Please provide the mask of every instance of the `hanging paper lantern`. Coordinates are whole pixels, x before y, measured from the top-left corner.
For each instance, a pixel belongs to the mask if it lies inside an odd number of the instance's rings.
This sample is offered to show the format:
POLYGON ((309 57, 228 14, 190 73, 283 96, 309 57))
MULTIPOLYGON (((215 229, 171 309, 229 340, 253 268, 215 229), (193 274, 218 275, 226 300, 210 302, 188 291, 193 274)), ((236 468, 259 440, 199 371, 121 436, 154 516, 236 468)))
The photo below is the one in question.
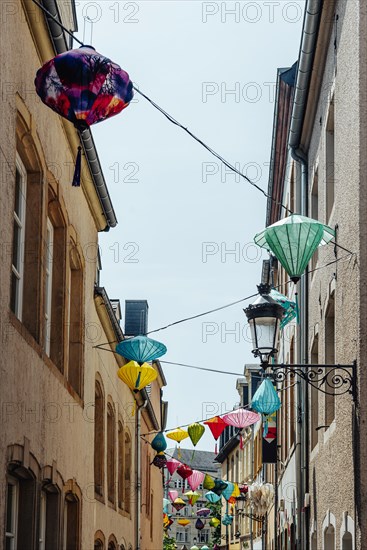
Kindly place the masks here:
POLYGON ((335 236, 335 231, 331 228, 313 219, 298 215, 292 214, 291 216, 282 219, 265 229, 260 233, 255 236, 254 241, 259 246, 268 249, 274 254, 286 271, 294 283, 297 283, 307 266, 313 254, 319 245, 324 245, 331 241, 335 236))
MULTIPOLYGON (((90 46, 83 46, 78 49, 69 50, 58 55, 43 65, 37 72, 35 80, 36 92, 44 103, 59 115, 72 122, 81 133, 92 125, 117 114, 127 107, 133 96, 133 86, 128 74, 115 63, 98 53, 90 46)), ((73 185, 80 186, 81 147, 79 147, 73 181, 73 185)))
POLYGON ((185 480, 186 479, 192 475, 193 471, 189 466, 185 464, 181 464, 177 469, 177 473, 181 478, 185 480))
POLYGON ((230 514, 225 514, 222 520, 222 524, 226 526, 231 525, 233 521, 233 516, 229 515, 230 514))
POLYGON ((262 516, 266 514, 269 507, 272 503, 274 498, 274 486, 269 483, 259 483, 255 482, 250 486, 249 491, 249 498, 254 514, 257 515, 262 516))
POLYGON ((157 371, 153 367, 146 363, 144 363, 141 365, 134 361, 130 361, 125 365, 121 367, 118 371, 118 375, 121 380, 132 390, 136 393, 147 386, 157 378, 157 371))
POLYGON ((217 494, 212 491, 207 491, 209 492, 205 493, 205 497, 209 502, 213 504, 219 501, 221 497, 217 494))
POLYGON ((215 482, 213 477, 208 474, 205 474, 203 485, 204 489, 210 490, 215 486, 215 482))
POLYGON ((217 478, 217 479, 214 480, 214 486, 212 489, 212 491, 216 493, 217 495, 221 495, 223 491, 227 488, 227 482, 217 478))
POLYGON ((212 527, 217 528, 219 526, 220 522, 220 520, 214 517, 215 518, 213 518, 209 521, 209 525, 212 527))
MULTIPOLYGON (((255 423, 260 420, 260 416, 256 413, 248 410, 249 409, 238 409, 234 411, 227 414, 223 416, 223 420, 228 424, 238 428, 242 429, 251 425, 255 423)), ((242 450, 243 446, 242 432, 240 435, 240 447, 242 450)))
POLYGON ((201 530, 205 527, 205 522, 203 521, 199 518, 196 520, 195 527, 196 529, 200 531, 201 530))
POLYGON ((179 511, 186 506, 186 504, 183 500, 183 499, 179 497, 177 498, 176 498, 172 504, 173 507, 178 511, 179 511))
POLYGON ((168 508, 170 504, 170 503, 169 499, 165 498, 163 498, 163 511, 167 513, 168 512, 168 508))
POLYGON ((178 499, 178 491, 173 489, 168 491, 168 496, 172 503, 173 502, 174 502, 177 497, 178 499))
POLYGON ((176 522, 180 525, 185 527, 191 523, 191 521, 187 519, 180 519, 176 522))
POLYGON ((236 497, 232 495, 228 500, 228 503, 232 505, 236 504, 236 497))
POLYGON ((189 504, 192 506, 195 504, 198 499, 199 499, 200 495, 198 492, 194 491, 189 491, 183 494, 188 498, 188 500, 189 504))
POLYGON ((281 402, 276 390, 275 390, 274 386, 269 378, 265 378, 257 389, 252 399, 251 404, 252 409, 262 414, 269 415, 277 411, 281 406, 281 402))
POLYGON ((205 545, 201 547, 201 550, 209 550, 209 547, 206 545, 205 545))
POLYGON ((133 360, 139 363, 143 363, 148 361, 152 361, 161 357, 168 351, 165 345, 148 337, 140 335, 133 338, 123 340, 116 347, 116 352, 127 359, 133 360))
POLYGON ((197 511, 197 515, 201 517, 206 517, 210 515, 211 511, 209 508, 202 508, 197 511))
POLYGON ((233 497, 238 497, 240 495, 240 491, 239 486, 237 483, 234 483, 234 488, 232 494, 233 497))
POLYGON ((249 488, 248 485, 243 484, 239 484, 239 488, 240 494, 244 494, 248 493, 249 488))
POLYGON ((203 481, 205 476, 206 475, 202 472, 197 470, 193 470, 193 473, 187 479, 187 481, 191 489, 194 491, 198 488, 203 481))
POLYGON ((191 547, 190 546, 190 550, 201 550, 195 545, 191 547))
POLYGON ((177 469, 181 462, 173 458, 169 458, 171 459, 167 459, 166 466, 170 474, 171 475, 175 474, 174 473, 177 469))
POLYGON ((167 460, 165 455, 164 452, 159 452, 161 453, 157 453, 152 462, 152 464, 160 469, 164 468, 166 464, 167 460))
POLYGON ((166 437, 178 442, 179 443, 180 443, 185 439, 188 437, 188 432, 182 429, 183 428, 178 428, 176 429, 171 431, 167 433, 166 432, 166 437))
POLYGON ((227 486, 222 492, 222 496, 228 501, 232 495, 235 487, 233 483, 228 481, 227 482, 227 486))
POLYGON ((165 451, 167 447, 167 443, 164 436, 162 432, 158 432, 151 442, 151 446, 155 451, 160 452, 165 451))
POLYGON ((260 420, 260 416, 256 413, 247 409, 238 409, 234 411, 226 414, 223 418, 227 424, 242 429, 246 427, 250 426, 260 420))
POLYGON ((296 317, 298 318, 298 305, 296 301, 292 301, 286 296, 282 294, 278 291, 274 289, 271 289, 270 294, 271 298, 272 298, 282 306, 284 310, 284 314, 283 318, 280 323, 280 328, 283 328, 296 317))
POLYGON ((197 423, 193 423, 188 427, 187 431, 193 445, 196 446, 199 441, 203 435, 205 431, 205 427, 201 424, 197 423))
MULTIPOLYGON (((204 422, 204 424, 208 425, 209 428, 215 440, 217 441, 220 436, 228 424, 220 417, 216 416, 204 422)), ((215 453, 217 454, 217 442, 215 447, 215 453)))

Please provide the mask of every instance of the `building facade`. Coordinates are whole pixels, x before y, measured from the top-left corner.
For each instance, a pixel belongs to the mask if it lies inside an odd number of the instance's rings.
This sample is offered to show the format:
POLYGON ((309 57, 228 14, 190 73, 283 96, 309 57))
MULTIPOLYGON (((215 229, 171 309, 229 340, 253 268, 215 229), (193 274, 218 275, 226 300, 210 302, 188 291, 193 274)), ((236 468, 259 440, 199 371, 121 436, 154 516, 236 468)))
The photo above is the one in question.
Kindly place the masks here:
MULTIPOLYGON (((112 303, 99 284, 98 232, 114 227, 117 223, 90 130, 83 134, 81 188, 72 188, 71 182, 79 137, 72 124, 59 117, 42 104, 34 90, 35 73, 42 64, 71 46, 70 37, 32 2, 17 0, 2 11, 0 46, 2 60, 0 113, 2 124, 0 135, 2 259, 0 266, 2 288, 0 297, 2 354, 0 455, 1 477, 0 515, 1 547, 11 550, 152 549, 161 548, 162 530, 160 514, 163 491, 160 473, 147 467, 137 469, 141 446, 137 430, 162 429, 161 389, 165 382, 159 363, 155 365, 159 375, 149 391, 134 395, 117 377, 117 370, 125 360, 94 346, 122 339, 117 302, 112 303)), ((43 0, 43 6, 69 29, 76 30, 74 1, 43 0)))
MULTIPOLYGON (((366 87, 367 70, 366 61, 367 14, 365 3, 356 0, 331 0, 327 2, 308 0, 305 7, 305 16, 290 115, 285 119, 280 116, 281 109, 286 108, 286 96, 279 94, 274 120, 272 167, 270 173, 267 225, 288 215, 274 203, 278 199, 293 211, 318 220, 336 230, 336 246, 331 244, 319 248, 297 286, 300 309, 300 322, 286 342, 280 344, 279 362, 315 365, 351 365, 355 362, 353 394, 340 392, 340 386, 333 390, 326 382, 318 389, 297 378, 294 401, 295 411, 288 411, 290 395, 282 392, 282 411, 278 415, 279 452, 276 474, 278 494, 275 503, 276 521, 272 532, 268 532, 270 547, 321 550, 347 550, 364 548, 366 524, 366 453, 364 437, 366 419, 364 362, 366 339, 365 287, 366 157, 367 108, 366 87), (293 431, 296 448, 292 456, 290 416, 296 413, 293 431), (282 146, 282 134, 287 136, 282 146)), ((274 273, 274 282, 282 288, 281 292, 292 297, 293 285, 280 266, 274 273)))

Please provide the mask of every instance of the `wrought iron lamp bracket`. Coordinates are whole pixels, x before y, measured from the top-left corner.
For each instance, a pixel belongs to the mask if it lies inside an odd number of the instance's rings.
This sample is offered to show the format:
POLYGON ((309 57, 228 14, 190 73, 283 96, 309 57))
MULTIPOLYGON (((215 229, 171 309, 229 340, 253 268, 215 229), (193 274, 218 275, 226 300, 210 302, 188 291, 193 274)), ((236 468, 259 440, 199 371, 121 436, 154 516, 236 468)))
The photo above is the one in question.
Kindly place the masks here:
POLYGON ((282 382, 288 378, 294 379, 295 377, 303 379, 308 384, 324 394, 337 396, 349 393, 355 402, 357 397, 356 384, 356 372, 357 364, 355 360, 352 364, 346 365, 342 364, 332 365, 322 365, 318 364, 312 365, 294 364, 290 365, 286 364, 268 365, 262 367, 271 369, 265 374, 272 378, 274 382, 282 382))

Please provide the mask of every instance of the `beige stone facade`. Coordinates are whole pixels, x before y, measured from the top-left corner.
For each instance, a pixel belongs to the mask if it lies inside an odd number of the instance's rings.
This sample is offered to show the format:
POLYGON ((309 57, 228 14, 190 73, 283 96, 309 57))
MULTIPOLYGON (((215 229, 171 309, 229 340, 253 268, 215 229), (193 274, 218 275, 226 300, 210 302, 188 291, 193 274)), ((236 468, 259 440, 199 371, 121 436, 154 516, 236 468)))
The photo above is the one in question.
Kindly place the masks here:
MULTIPOLYGON (((155 550, 161 548, 162 534, 161 508, 163 494, 161 472, 150 464, 152 457, 143 455, 141 472, 136 472, 137 452, 144 445, 136 439, 137 421, 141 419, 141 433, 162 428, 161 389, 165 382, 160 365, 156 364, 158 379, 152 385, 149 397, 144 391, 134 395, 117 376, 117 370, 125 360, 94 346, 121 339, 123 335, 107 294, 98 287, 98 232, 115 225, 114 211, 107 209, 97 190, 95 173, 83 154, 81 188, 72 188, 71 181, 79 138, 71 123, 63 120, 40 102, 34 90, 34 80, 37 69, 54 55, 59 40, 69 45, 69 38, 59 30, 59 38, 49 30, 43 13, 29 0, 16 0, 1 7, 0 51, 2 60, 0 117, 1 199, 1 328, 0 533, 0 547, 12 550, 90 550, 94 549, 155 550), (141 501, 136 497, 141 483, 141 501)), ((61 2, 63 22, 68 28, 74 29, 73 2, 61 2)))
MULTIPOLYGON (((276 190, 281 189, 280 199, 292 210, 316 219, 336 230, 336 242, 347 250, 329 245, 319 248, 308 267, 309 272, 298 285, 301 308, 301 318, 292 358, 292 347, 289 341, 281 347, 280 361, 287 363, 334 364, 357 365, 355 373, 356 394, 326 395, 299 381, 296 401, 296 444, 300 449, 300 456, 296 454, 294 468, 289 461, 291 449, 278 423, 280 451, 278 466, 278 493, 275 505, 278 519, 276 541, 273 528, 268 532, 271 548, 310 548, 314 550, 340 550, 361 549, 365 548, 366 510, 365 492, 366 475, 365 423, 366 419, 364 362, 366 333, 365 295, 366 155, 367 100, 366 95, 366 56, 367 12, 365 3, 357 0, 322 1, 308 0, 298 70, 295 81, 295 96, 288 140, 289 152, 283 156, 284 173, 282 177, 271 174, 269 189, 274 199, 276 190), (294 525, 296 537, 282 537, 281 523, 286 505, 282 496, 282 478, 289 469, 288 484, 293 484, 296 492, 294 525), (292 179, 286 177, 294 171, 295 190, 289 194, 292 179), (289 195, 295 199, 292 206, 289 195)), ((286 214, 277 212, 273 202, 269 200, 268 211, 273 213, 272 223, 286 214)), ((276 284, 283 284, 287 278, 283 269, 278 269, 276 284)), ((331 391, 325 382, 320 389, 331 391)), ((340 385, 334 393, 341 393, 340 385)))

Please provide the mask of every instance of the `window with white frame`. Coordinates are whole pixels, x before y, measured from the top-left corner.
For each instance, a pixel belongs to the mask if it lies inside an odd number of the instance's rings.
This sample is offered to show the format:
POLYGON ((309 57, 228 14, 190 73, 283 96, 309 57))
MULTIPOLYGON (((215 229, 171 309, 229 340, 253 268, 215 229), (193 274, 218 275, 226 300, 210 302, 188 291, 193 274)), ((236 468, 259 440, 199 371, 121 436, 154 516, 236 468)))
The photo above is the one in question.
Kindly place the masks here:
POLYGON ((51 339, 51 326, 52 318, 51 320, 52 304, 52 279, 53 257, 54 228, 49 218, 47 219, 45 261, 45 307, 44 316, 45 320, 44 343, 44 348, 47 354, 50 355, 51 339))
POLYGON ((177 530, 176 535, 176 541, 179 542, 188 542, 188 531, 186 530, 177 530))
POLYGON ((7 502, 6 517, 5 550, 15 550, 17 545, 17 533, 18 513, 19 491, 19 486, 17 480, 13 478, 8 478, 7 487, 7 502))
POLYGON ((207 543, 209 542, 210 534, 210 530, 208 529, 203 529, 199 534, 199 542, 203 543, 207 543))
POLYGON ((23 291, 24 271, 24 254, 25 232, 26 200, 26 186, 27 176, 25 168, 17 154, 16 161, 15 186, 14 214, 13 216, 13 239, 12 262, 11 293, 11 309, 20 320, 22 319, 23 291))

